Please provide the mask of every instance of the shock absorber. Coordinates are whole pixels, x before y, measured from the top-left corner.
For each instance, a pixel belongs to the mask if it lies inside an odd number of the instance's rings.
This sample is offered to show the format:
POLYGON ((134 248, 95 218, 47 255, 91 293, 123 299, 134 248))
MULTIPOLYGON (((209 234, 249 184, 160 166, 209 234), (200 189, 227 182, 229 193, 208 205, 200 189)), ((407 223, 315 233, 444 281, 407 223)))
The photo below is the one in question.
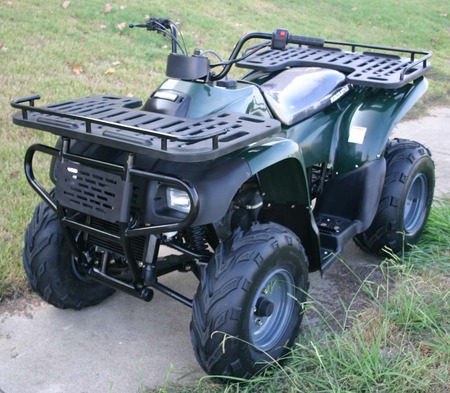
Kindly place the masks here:
POLYGON ((203 226, 196 226, 185 229, 185 234, 186 246, 190 249, 198 254, 208 255, 207 249, 208 249, 206 238, 205 230, 203 226))

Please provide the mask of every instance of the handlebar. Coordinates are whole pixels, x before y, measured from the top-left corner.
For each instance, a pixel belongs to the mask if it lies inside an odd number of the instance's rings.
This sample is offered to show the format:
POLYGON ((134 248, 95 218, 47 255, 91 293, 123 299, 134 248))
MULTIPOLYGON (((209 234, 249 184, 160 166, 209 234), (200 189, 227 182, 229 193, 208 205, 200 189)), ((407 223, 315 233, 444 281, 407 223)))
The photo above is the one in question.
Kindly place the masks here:
MULTIPOLYGON (((324 46, 325 40, 319 38, 289 34, 288 30, 284 29, 277 29, 273 34, 260 32, 250 33, 244 36, 238 41, 230 55, 228 61, 211 66, 223 66, 222 71, 216 75, 210 72, 209 80, 214 81, 222 79, 228 74, 233 64, 239 61, 238 56, 247 41, 254 39, 266 40, 266 43, 256 47, 255 51, 270 45, 272 49, 280 50, 284 50, 288 44, 304 45, 311 46, 324 46)), ((188 57, 186 49, 180 43, 177 37, 178 31, 182 40, 182 35, 175 23, 166 18, 150 18, 143 24, 136 24, 130 23, 129 27, 132 28, 136 27, 140 28, 144 28, 150 31, 156 31, 164 35, 168 35, 172 40, 172 54, 176 54, 178 47, 188 57)), ((198 61, 192 63, 198 65, 198 61)), ((195 53, 194 57, 198 57, 195 53)))
POLYGON ((172 24, 173 24, 169 19, 165 18, 149 18, 146 22, 145 24, 136 24, 130 23, 129 26, 131 28, 137 27, 140 28, 145 28, 150 31, 160 31, 164 29, 170 29, 172 24))
POLYGON ((254 39, 268 40, 271 44, 272 49, 284 50, 287 44, 309 45, 316 46, 324 46, 325 40, 319 38, 304 36, 300 36, 289 34, 287 29, 277 29, 273 34, 257 32, 247 34, 240 39, 234 48, 227 63, 221 72, 217 75, 212 75, 209 79, 213 81, 222 79, 227 75, 238 55, 247 41, 254 39))
POLYGON ((325 40, 318 38, 306 36, 301 36, 289 34, 288 30, 284 29, 277 29, 272 35, 272 40, 271 45, 272 49, 284 50, 288 43, 301 45, 314 46, 324 46, 325 40))

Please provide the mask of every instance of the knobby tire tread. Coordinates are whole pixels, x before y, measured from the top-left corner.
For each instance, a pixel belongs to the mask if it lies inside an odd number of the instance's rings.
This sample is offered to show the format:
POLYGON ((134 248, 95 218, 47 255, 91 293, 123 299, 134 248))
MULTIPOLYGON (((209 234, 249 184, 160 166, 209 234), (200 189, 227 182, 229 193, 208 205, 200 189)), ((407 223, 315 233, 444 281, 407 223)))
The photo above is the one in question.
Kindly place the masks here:
POLYGON ((33 290, 45 301, 61 309, 71 308, 77 310, 97 304, 113 293, 113 290, 101 284, 82 280, 74 273, 70 253, 65 241, 60 224, 56 215, 47 204, 41 202, 36 208, 32 219, 25 232, 25 246, 23 252, 23 265, 29 283, 33 290))
MULTIPOLYGON (((242 309, 236 306, 224 308, 227 299, 234 304, 245 304, 244 296, 249 296, 252 283, 250 277, 255 277, 258 271, 264 263, 264 259, 269 252, 285 245, 291 245, 303 255, 303 264, 300 268, 307 282, 307 259, 303 248, 300 242, 294 234, 282 226, 275 224, 254 224, 248 232, 238 229, 233 236, 218 247, 215 255, 207 268, 203 270, 198 290, 193 303, 193 313, 191 325, 191 337, 196 357, 200 364, 208 374, 217 375, 230 375, 248 378, 255 374, 264 364, 249 366, 249 362, 241 359, 243 343, 242 338, 238 333, 242 309), (232 336, 238 338, 228 339, 224 345, 224 335, 214 332, 233 332, 232 336)), ((300 315, 298 323, 294 328, 293 336, 298 334, 301 317, 300 315)), ((306 295, 299 299, 301 303, 306 299, 306 295)), ((290 344, 292 344, 294 337, 290 337, 290 344)), ((305 292, 307 285, 305 281, 304 286, 305 292)), ((283 350, 275 353, 285 353, 283 350)), ((265 357, 266 362, 271 359, 265 357)))

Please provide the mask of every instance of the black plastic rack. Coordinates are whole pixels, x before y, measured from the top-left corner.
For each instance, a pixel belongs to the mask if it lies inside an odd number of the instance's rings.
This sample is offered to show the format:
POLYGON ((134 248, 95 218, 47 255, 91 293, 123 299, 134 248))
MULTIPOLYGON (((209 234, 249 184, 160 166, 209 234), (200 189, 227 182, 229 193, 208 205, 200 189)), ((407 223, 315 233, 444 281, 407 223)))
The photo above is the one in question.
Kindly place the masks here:
POLYGON ((13 115, 13 122, 18 125, 50 132, 59 136, 96 143, 140 154, 151 154, 157 158, 183 162, 194 162, 211 160, 240 149, 279 131, 281 126, 279 121, 252 115, 229 112, 223 112, 197 119, 189 119, 138 110, 142 102, 138 99, 116 96, 98 95, 40 107, 33 106, 40 96, 34 96, 16 100, 11 103, 13 107, 22 110, 13 115))
POLYGON ((356 85, 388 89, 393 89, 401 87, 425 74, 431 66, 428 60, 431 56, 431 52, 343 42, 323 40, 325 46, 288 45, 284 50, 272 49, 267 49, 259 51, 239 62, 237 66, 242 68, 272 72, 291 67, 317 67, 328 68, 340 71, 346 74, 347 82, 356 85))

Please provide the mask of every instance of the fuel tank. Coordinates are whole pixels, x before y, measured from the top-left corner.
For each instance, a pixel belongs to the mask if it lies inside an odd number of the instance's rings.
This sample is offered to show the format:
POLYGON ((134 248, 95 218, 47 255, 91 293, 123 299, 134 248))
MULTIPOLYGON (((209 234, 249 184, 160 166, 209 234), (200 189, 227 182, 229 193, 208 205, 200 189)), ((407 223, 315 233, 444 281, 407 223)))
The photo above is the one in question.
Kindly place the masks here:
POLYGON ((270 118, 271 114, 258 87, 244 82, 240 82, 233 80, 223 80, 214 85, 180 80, 168 79, 152 94, 144 105, 143 110, 148 111, 181 117, 194 118, 198 118, 212 114, 224 110, 234 112, 251 114, 270 118))

